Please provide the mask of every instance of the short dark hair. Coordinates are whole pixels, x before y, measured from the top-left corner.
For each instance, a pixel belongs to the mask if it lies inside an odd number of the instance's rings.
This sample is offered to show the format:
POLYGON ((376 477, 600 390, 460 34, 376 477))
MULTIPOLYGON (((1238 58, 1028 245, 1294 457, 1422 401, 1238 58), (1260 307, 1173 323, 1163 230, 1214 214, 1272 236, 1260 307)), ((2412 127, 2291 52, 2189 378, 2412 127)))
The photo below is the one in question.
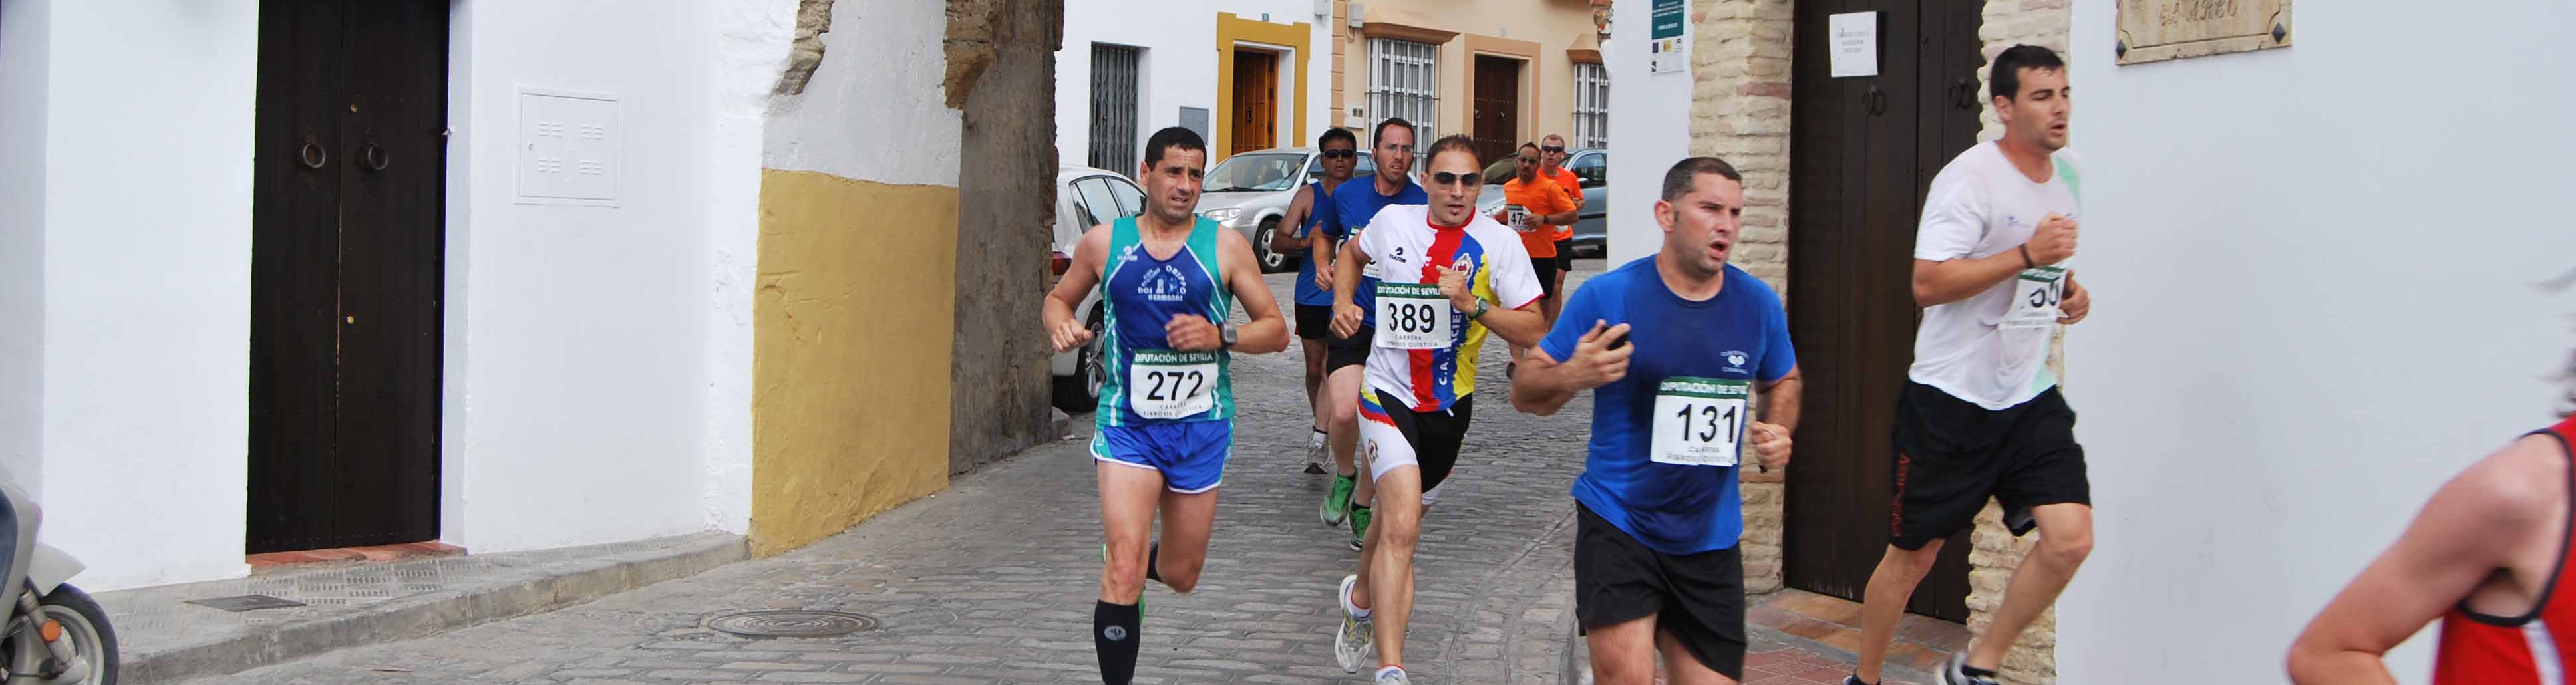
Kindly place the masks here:
POLYGON ((1356 148, 1357 144, 1355 135, 1347 128, 1333 127, 1326 130, 1318 139, 1317 145, 1320 149, 1337 140, 1350 143, 1356 148))
POLYGON ((2009 100, 2017 97, 2020 84, 2019 71, 2023 69, 2063 70, 2066 64, 2056 52, 2046 47, 2023 44, 2017 44, 2003 51, 1996 56, 1989 73, 1990 97, 2003 97, 2009 100))
POLYGON ((1391 117, 1380 122, 1375 128, 1372 139, 1372 146, 1383 143, 1384 135, 1388 127, 1401 127, 1407 130, 1410 135, 1418 133, 1413 124, 1401 118, 1391 117))
POLYGON ((1741 183, 1743 178, 1740 172, 1728 163, 1716 157, 1702 156, 1686 158, 1675 164, 1664 177, 1661 198, 1667 202, 1677 200, 1694 188, 1698 177, 1703 174, 1714 174, 1741 183))
POLYGON ((1454 151, 1465 152, 1474 160, 1481 171, 1482 163, 1477 157, 1476 145, 1472 139, 1465 135, 1453 134, 1437 140, 1421 155, 1423 168, 1427 174, 1431 164, 1441 153, 1454 151))
POLYGON ((1524 142, 1519 149, 1537 150, 1541 147, 1535 142, 1524 142))
POLYGON ((1160 163, 1167 148, 1176 148, 1186 151, 1206 152, 1206 145, 1202 137, 1194 131, 1184 127, 1175 126, 1162 129, 1154 133, 1147 141, 1144 153, 1144 163, 1149 168, 1160 163))

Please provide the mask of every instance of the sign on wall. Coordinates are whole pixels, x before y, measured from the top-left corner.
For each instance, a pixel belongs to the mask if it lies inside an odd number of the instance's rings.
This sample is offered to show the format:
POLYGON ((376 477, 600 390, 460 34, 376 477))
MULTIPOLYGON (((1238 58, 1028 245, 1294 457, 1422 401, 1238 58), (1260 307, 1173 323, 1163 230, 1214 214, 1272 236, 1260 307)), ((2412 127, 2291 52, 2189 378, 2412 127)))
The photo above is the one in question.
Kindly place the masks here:
POLYGON ((2130 64, 2286 47, 2291 44, 2291 0, 2119 0, 2115 57, 2118 64, 2130 64))
POLYGON ((1878 12, 1857 12, 1829 15, 1828 28, 1831 35, 1830 71, 1833 78, 1877 76, 1878 72, 1877 36, 1878 12))
POLYGON ((1650 73, 1658 74, 1685 72, 1688 68, 1688 52, 1683 35, 1686 18, 1685 0, 1656 0, 1652 6, 1649 51, 1650 73))

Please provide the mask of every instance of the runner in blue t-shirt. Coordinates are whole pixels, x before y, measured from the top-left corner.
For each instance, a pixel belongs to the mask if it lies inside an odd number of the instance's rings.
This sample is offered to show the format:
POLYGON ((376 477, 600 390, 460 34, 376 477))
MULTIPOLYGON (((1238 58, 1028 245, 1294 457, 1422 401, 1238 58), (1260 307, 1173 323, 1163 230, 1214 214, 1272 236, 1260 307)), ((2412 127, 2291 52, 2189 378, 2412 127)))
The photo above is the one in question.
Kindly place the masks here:
MULTIPOLYGON (((1279 254, 1307 253, 1300 266, 1294 290, 1294 332, 1302 343, 1306 395, 1314 413, 1306 473, 1321 473, 1328 435, 1324 425, 1330 407, 1320 389, 1324 381, 1332 300, 1329 278, 1318 278, 1318 264, 1324 249, 1314 237, 1340 225, 1332 193, 1352 176, 1356 163, 1356 138, 1349 130, 1337 127, 1326 130, 1318 139, 1316 165, 1322 177, 1297 191, 1281 221, 1293 229, 1273 232, 1272 251, 1279 254)), ((1343 454, 1336 462, 1337 475, 1320 514, 1325 525, 1338 525, 1347 514, 1354 481, 1349 455, 1343 454)))
MULTIPOLYGON (((1328 335, 1324 391, 1328 400, 1325 424, 1337 466, 1352 465, 1359 434, 1357 415, 1365 365, 1373 345, 1375 265, 1370 264, 1357 284, 1333 283, 1332 269, 1341 257, 1339 248, 1371 221, 1380 209, 1392 205, 1429 205, 1428 193, 1409 176, 1415 155, 1413 125, 1399 117, 1379 122, 1374 132, 1376 173, 1369 177, 1351 179, 1331 192, 1337 220, 1323 228, 1332 242, 1317 241, 1312 260, 1319 278, 1334 289, 1354 288, 1353 302, 1370 314, 1359 331, 1349 338, 1328 335)), ((1345 499, 1351 534, 1350 549, 1359 550, 1370 520, 1374 489, 1366 475, 1357 476, 1356 493, 1345 499)), ((1368 474, 1365 464, 1358 464, 1354 474, 1368 474)), ((1333 293, 1326 291, 1325 300, 1329 306, 1333 293)))
POLYGON ((1552 414, 1584 389, 1596 391, 1586 467, 1571 491, 1579 503, 1576 560, 1577 618, 1587 633, 1597 683, 1642 683, 1653 679, 1659 634, 1671 638, 1661 656, 1677 682, 1703 682, 1718 674, 1741 681, 1746 644, 1738 468, 1743 458, 1754 457, 1765 470, 1787 464, 1802 387, 1780 299, 1766 283, 1726 263, 1738 238, 1744 197, 1741 174, 1717 158, 1695 156, 1670 169, 1654 213, 1666 236, 1660 252, 1591 279, 1570 297, 1553 331, 1519 364, 1512 382, 1512 404, 1526 413, 1552 414))

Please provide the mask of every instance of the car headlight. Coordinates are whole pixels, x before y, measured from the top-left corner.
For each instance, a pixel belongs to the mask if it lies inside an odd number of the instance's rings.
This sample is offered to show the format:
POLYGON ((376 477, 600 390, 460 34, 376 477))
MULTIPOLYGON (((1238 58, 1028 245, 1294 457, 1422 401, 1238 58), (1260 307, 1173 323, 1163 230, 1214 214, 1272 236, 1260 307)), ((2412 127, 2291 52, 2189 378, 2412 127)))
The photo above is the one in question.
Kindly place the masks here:
POLYGON ((1243 211, 1239 208, 1222 208, 1207 211, 1202 213, 1204 217, 1214 221, 1223 222, 1231 221, 1240 216, 1243 211))

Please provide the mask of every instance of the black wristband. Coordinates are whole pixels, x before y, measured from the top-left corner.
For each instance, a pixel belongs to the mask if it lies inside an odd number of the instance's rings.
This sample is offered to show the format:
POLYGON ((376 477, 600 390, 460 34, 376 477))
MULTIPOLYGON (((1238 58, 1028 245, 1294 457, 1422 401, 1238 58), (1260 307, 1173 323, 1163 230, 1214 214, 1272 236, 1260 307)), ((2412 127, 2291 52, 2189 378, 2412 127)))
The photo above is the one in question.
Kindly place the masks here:
POLYGON ((2026 268, 2036 268, 2035 262, 2028 251, 2027 244, 2023 244, 2018 249, 2025 262, 2026 268))

